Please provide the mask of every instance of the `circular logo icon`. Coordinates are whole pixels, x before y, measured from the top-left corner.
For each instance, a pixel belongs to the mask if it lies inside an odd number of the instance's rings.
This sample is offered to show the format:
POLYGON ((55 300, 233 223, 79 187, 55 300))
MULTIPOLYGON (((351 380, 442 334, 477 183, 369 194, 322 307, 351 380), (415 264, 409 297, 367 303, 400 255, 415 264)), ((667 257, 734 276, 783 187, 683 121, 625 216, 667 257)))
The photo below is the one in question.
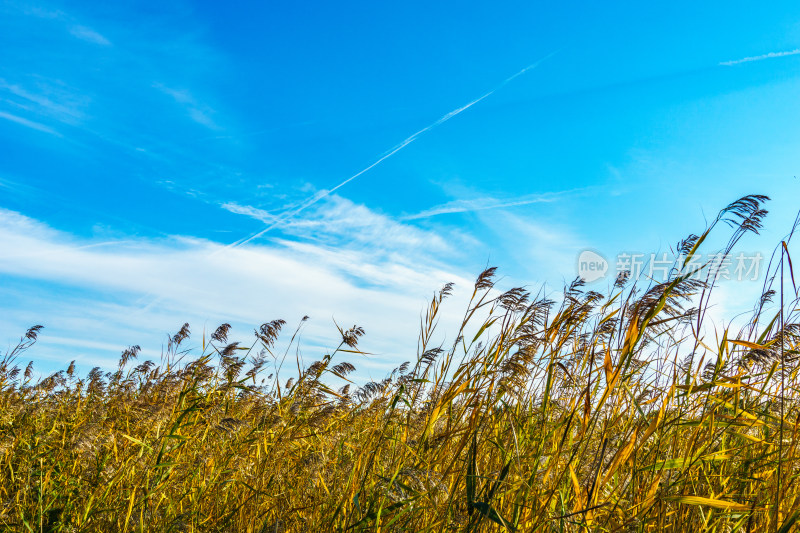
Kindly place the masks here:
POLYGON ((579 254, 577 268, 578 274, 585 282, 590 283, 605 278, 609 268, 608 261, 600 254, 591 250, 585 250, 579 254))

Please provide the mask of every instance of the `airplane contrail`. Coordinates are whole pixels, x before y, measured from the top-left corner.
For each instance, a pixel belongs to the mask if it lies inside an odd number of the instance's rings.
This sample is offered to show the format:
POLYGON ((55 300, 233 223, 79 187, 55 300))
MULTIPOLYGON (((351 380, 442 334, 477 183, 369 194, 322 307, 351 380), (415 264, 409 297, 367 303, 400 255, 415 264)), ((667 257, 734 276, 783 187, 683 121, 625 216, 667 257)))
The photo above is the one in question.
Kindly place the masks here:
POLYGON ((398 144, 383 154, 376 161, 343 181, 334 187, 309 198, 297 208, 280 216, 277 220, 258 232, 237 241, 225 247, 220 251, 240 246, 260 237, 285 221, 295 216, 304 210, 328 196, 378 165, 404 148, 414 141, 421 135, 453 118, 478 103, 490 96, 518 77, 530 70, 535 68, 555 54, 557 52, 553 52, 517 72, 486 93, 464 105, 449 112, 431 124, 414 133, 398 144))
POLYGON ((759 61, 763 60, 795 55, 800 54, 800 49, 795 49, 789 51, 771 52, 763 55, 746 57, 741 59, 721 62, 718 64, 724 66, 731 66, 749 62, 759 61))

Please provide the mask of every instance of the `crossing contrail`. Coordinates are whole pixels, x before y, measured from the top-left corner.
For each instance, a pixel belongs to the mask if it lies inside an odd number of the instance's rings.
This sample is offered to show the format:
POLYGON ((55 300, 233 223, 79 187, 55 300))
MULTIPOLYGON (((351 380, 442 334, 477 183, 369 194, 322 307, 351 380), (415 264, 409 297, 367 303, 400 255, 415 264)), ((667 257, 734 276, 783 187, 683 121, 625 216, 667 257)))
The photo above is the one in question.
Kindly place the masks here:
POLYGON ((397 153, 413 142, 420 136, 446 122, 490 96, 518 77, 535 68, 555 54, 554 52, 529 65, 506 79, 489 91, 466 104, 447 113, 434 122, 414 133, 381 155, 376 161, 343 181, 334 187, 310 197, 299 206, 293 210, 280 216, 273 222, 263 229, 243 239, 237 241, 225 247, 219 251, 240 246, 260 237, 287 220, 292 218, 304 210, 323 199, 362 175, 397 153))

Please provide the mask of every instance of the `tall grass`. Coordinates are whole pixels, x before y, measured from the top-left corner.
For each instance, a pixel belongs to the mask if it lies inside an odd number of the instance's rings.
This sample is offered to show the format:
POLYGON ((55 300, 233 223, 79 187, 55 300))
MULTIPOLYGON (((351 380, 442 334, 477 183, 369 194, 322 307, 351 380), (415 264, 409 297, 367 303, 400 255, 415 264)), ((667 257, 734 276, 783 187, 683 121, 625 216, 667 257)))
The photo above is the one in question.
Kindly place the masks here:
POLYGON ((417 357, 382 380, 357 386, 347 379, 360 355, 361 328, 341 329, 340 347, 309 366, 300 365, 293 336, 286 351, 274 351, 284 321, 263 323, 251 344, 228 343, 228 324, 202 340, 202 353, 192 355, 182 348, 189 334, 188 324, 172 337, 160 364, 136 363, 138 346, 124 351, 116 372, 75 376, 74 366, 33 383, 31 370, 15 366, 37 338, 39 327, 31 328, 0 365, 0 527, 18 531, 666 531, 790 531, 798 517, 800 467, 797 294, 787 245, 780 242, 750 320, 738 331, 711 331, 707 316, 715 278, 711 265, 693 266, 709 234, 732 227, 722 253, 729 253, 746 232, 758 232, 764 216, 764 196, 749 196, 732 203, 702 232, 679 243, 679 258, 665 281, 619 278, 607 295, 588 290, 577 280, 558 298, 533 297, 521 288, 500 293, 494 287, 494 268, 479 275, 455 343, 434 345, 441 307, 453 288, 448 285, 433 296, 422 320, 417 357))

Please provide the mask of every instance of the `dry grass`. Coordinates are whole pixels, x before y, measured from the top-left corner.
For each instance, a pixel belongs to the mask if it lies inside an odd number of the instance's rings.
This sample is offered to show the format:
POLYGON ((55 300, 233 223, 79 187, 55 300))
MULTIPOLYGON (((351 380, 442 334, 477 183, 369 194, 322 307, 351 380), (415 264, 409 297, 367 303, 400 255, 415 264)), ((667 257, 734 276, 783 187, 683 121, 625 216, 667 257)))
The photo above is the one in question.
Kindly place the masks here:
POLYGON ((228 326, 219 327, 192 361, 181 347, 189 334, 188 325, 173 337, 161 363, 136 365, 137 346, 125 352, 116 373, 93 371, 83 380, 74 375, 74 367, 35 383, 15 365, 36 339, 38 328, 32 328, 0 366, 0 527, 18 531, 561 531, 790 531, 800 508, 799 400, 797 302, 788 248, 780 244, 767 275, 772 278, 742 331, 708 332, 706 315, 714 277, 703 283, 686 268, 711 231, 733 227, 725 253, 746 233, 760 229, 765 198, 751 195, 729 205, 703 234, 681 241, 682 257, 664 283, 619 279, 608 296, 585 290, 579 282, 568 286, 556 303, 516 288, 501 294, 493 288, 493 269, 480 274, 457 341, 449 346, 432 345, 437 318, 450 286, 435 295, 422 322, 417 360, 400 367, 383 381, 349 389, 350 358, 358 358, 360 329, 341 330, 340 347, 305 369, 273 348, 284 322, 262 324, 252 345, 228 344, 228 326))

